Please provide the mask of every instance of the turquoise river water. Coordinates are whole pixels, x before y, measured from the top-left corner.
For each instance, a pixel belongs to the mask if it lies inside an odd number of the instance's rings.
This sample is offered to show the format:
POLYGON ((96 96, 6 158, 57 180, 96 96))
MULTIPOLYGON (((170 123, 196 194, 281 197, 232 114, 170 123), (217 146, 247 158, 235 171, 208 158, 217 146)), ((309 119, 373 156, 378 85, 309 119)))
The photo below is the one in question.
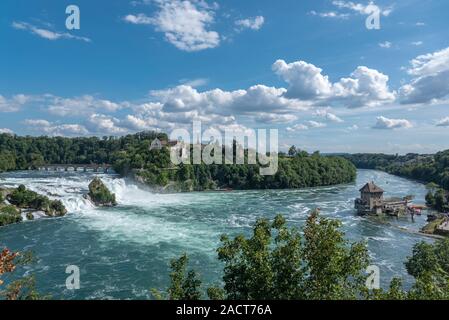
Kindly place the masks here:
POLYGON ((56 299, 147 299, 151 288, 165 289, 168 283, 169 261, 185 252, 189 254, 192 266, 198 271, 206 284, 215 284, 220 282, 222 267, 215 256, 221 234, 235 235, 241 233, 250 234, 252 225, 258 217, 272 218, 279 213, 283 214, 291 226, 302 226, 311 209, 319 207, 323 215, 341 220, 348 239, 352 241, 366 240, 373 263, 379 266, 382 286, 386 286, 393 276, 402 276, 408 286, 413 280, 407 276, 403 263, 416 242, 429 239, 400 229, 417 230, 425 224, 425 216, 417 217, 413 223, 410 218, 388 218, 386 225, 364 217, 358 217, 353 208, 353 201, 359 194, 358 190, 365 183, 372 180, 386 191, 386 196, 396 196, 415 195, 415 203, 424 203, 425 188, 422 184, 373 170, 359 170, 356 182, 344 185, 296 190, 278 190, 158 194, 140 189, 131 182, 113 175, 99 175, 117 196, 119 204, 116 208, 95 208, 82 197, 95 173, 53 172, 16 172, 0 174, 0 186, 15 186, 22 184, 35 191, 63 201, 69 212, 64 218, 42 218, 0 228, 0 247, 6 246, 13 250, 32 250, 37 259, 35 264, 17 270, 17 275, 32 274, 36 276, 39 291, 51 295, 56 299), (64 284, 67 276, 65 272, 67 265, 77 265, 80 269, 81 289, 69 291, 64 284))

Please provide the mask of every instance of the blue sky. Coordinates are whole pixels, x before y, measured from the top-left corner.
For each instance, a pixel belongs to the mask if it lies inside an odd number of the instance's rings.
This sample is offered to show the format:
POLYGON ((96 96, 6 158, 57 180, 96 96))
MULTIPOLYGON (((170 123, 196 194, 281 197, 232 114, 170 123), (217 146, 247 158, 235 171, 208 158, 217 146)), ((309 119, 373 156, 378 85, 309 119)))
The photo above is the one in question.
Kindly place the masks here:
POLYGON ((120 135, 145 130, 159 130, 167 132, 180 127, 189 127, 194 119, 201 120, 204 128, 247 130, 261 128, 278 128, 281 148, 293 144, 309 151, 338 152, 385 152, 389 153, 432 152, 448 148, 449 134, 449 2, 444 0, 368 1, 313 0, 253 1, 160 0, 62 1, 39 1, 5 0, 0 3, 0 71, 0 132, 10 132, 22 135, 120 135), (76 5, 80 10, 80 30, 66 29, 67 5, 76 5), (380 29, 366 29, 365 20, 377 9, 380 17, 380 29))

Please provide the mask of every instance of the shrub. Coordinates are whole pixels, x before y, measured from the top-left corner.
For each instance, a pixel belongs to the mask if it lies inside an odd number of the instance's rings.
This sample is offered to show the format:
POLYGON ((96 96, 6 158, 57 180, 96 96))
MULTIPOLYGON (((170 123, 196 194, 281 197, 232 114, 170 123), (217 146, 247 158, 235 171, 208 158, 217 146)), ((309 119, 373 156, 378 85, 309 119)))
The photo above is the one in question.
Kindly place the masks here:
POLYGON ((0 226, 4 226, 10 224, 17 223, 22 221, 22 218, 19 210, 13 206, 11 205, 1 205, 0 208, 0 226))
POLYGON ((24 185, 20 185, 19 187, 12 192, 9 196, 8 200, 14 205, 20 208, 25 208, 43 211, 50 216, 61 216, 65 215, 67 211, 61 201, 57 200, 50 200, 47 196, 40 195, 33 191, 26 189, 24 185))

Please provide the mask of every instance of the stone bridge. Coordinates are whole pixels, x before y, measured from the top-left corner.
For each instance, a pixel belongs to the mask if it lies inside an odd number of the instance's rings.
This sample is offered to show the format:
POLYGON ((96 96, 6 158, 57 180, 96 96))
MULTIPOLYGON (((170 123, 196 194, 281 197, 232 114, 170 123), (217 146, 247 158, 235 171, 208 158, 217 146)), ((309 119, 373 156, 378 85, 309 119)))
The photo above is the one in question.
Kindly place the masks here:
POLYGON ((79 171, 88 172, 86 171, 101 172, 108 173, 109 171, 112 167, 110 164, 50 164, 46 165, 43 165, 39 166, 38 165, 36 169, 42 171, 72 171, 76 172, 79 171))

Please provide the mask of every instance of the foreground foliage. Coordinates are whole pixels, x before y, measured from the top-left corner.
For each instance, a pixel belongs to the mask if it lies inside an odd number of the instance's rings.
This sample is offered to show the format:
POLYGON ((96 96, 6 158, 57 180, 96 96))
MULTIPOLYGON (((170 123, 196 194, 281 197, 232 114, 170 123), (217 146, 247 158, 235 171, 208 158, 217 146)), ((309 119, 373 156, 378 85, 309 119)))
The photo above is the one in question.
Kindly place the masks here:
POLYGON ((34 276, 26 276, 16 280, 10 281, 6 288, 2 288, 5 282, 6 278, 14 272, 18 266, 29 264, 33 262, 33 257, 31 253, 12 252, 5 248, 0 253, 0 298, 8 300, 38 300, 47 299, 48 297, 40 295, 37 291, 34 276))
MULTIPOLYGON (((434 244, 422 243, 416 244, 411 255, 405 263, 408 273, 416 279, 415 284, 408 290, 403 289, 401 279, 397 278, 392 279, 389 289, 370 290, 366 285, 368 275, 365 271, 370 262, 365 242, 348 243, 344 238, 344 234, 340 229, 341 223, 336 220, 320 217, 317 211, 313 211, 303 229, 303 236, 295 229, 289 229, 283 217, 278 215, 271 224, 266 218, 258 220, 253 229, 253 234, 249 239, 242 235, 231 239, 226 236, 221 237, 222 245, 217 249, 219 259, 224 263, 223 278, 223 286, 208 287, 207 292, 209 299, 251 300, 264 299, 314 300, 366 299, 371 300, 421 300, 449 299, 449 240, 441 241, 434 244)), ((187 271, 187 258, 184 254, 180 259, 172 261, 171 285, 168 291, 170 299, 200 299, 202 295, 201 282, 194 270, 187 271)))

